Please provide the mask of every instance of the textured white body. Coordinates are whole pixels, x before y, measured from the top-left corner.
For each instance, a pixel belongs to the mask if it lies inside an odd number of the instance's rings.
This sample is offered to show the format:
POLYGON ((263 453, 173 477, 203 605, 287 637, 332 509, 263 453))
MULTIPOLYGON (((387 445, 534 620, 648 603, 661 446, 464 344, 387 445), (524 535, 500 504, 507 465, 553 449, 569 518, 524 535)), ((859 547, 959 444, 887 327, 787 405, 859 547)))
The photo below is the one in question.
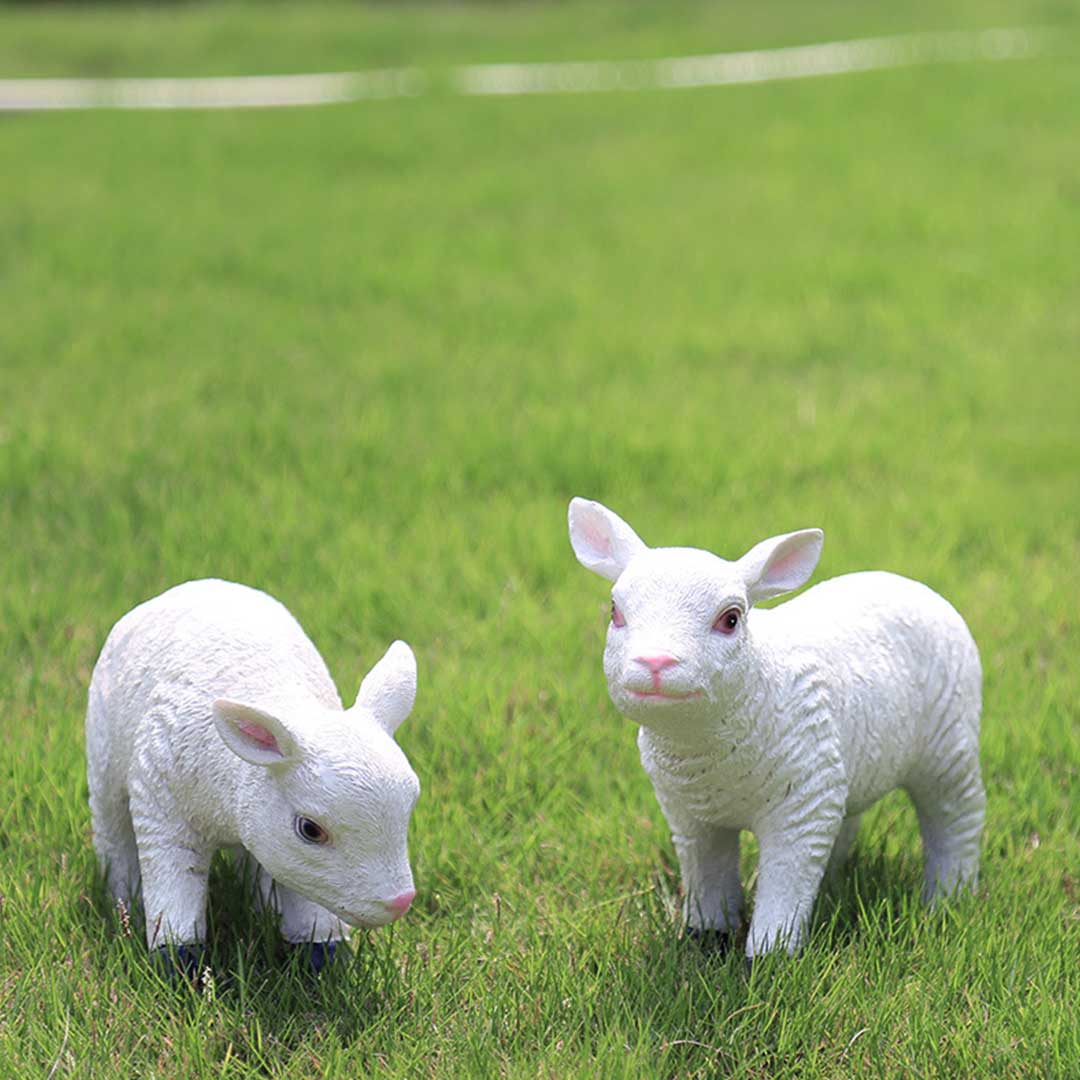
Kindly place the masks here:
POLYGON ((345 710, 323 660, 294 618, 278 601, 252 588, 208 579, 180 585, 130 611, 111 631, 91 678, 86 727, 89 789, 95 847, 114 897, 130 901, 141 881, 149 945, 196 942, 204 939, 207 876, 212 853, 224 847, 245 849, 258 862, 261 891, 281 911, 283 935, 290 941, 334 940, 346 935, 346 925, 380 925, 401 914, 391 902, 413 888, 406 847, 407 824, 420 787, 391 731, 410 709, 415 691, 415 664, 407 647, 397 642, 370 675, 354 709, 345 710), (247 761, 226 743, 214 715, 223 705, 271 726, 276 740, 260 726, 247 761), (306 844, 293 827, 298 815, 307 815, 328 827, 330 843, 306 844), (401 700, 390 725, 379 713, 379 699, 395 691, 401 700))
MULTIPOLYGON (((616 581, 613 596, 626 625, 609 627, 604 665, 615 706, 639 723, 640 756, 672 831, 686 893, 686 917, 691 929, 736 930, 742 918, 743 898, 738 866, 739 830, 751 830, 760 841, 759 883, 746 951, 752 956, 784 943, 791 952, 799 947, 826 867, 844 862, 861 812, 893 788, 908 790, 918 810, 926 858, 924 895, 929 899, 975 883, 984 806, 978 759, 981 672, 976 646, 963 620, 948 602, 925 586, 894 574, 867 571, 832 579, 773 609, 752 609, 753 593, 769 575, 767 545, 786 544, 788 562, 802 557, 808 577, 818 554, 794 551, 820 545, 820 533, 793 534, 763 544, 734 564, 697 549, 647 549, 624 523, 597 504, 578 500, 579 533, 591 515, 611 515, 625 545, 615 563, 598 570, 616 581), (739 615, 735 631, 722 635, 713 625, 718 613, 734 609, 739 615)), ((790 581, 765 586, 771 596, 798 586, 790 581)), ((605 518, 575 548, 595 542, 605 518)))

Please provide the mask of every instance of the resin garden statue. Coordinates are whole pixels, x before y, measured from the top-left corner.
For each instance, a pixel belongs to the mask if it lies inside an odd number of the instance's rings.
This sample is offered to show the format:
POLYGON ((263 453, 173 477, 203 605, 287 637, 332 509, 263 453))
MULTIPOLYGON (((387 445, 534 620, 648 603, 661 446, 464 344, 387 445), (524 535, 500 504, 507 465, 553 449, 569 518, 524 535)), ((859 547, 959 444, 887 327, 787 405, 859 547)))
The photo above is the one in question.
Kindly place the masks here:
POLYGON ((392 922, 407 910, 415 894, 407 852, 407 831, 420 783, 392 735, 412 709, 416 690, 416 660, 407 644, 395 642, 362 682, 355 705, 345 710, 322 657, 286 608, 264 592, 216 579, 182 584, 131 610, 112 629, 91 677, 86 725, 89 791, 94 843, 112 897, 128 905, 141 888, 149 949, 163 949, 189 972, 197 965, 205 936, 208 872, 215 851, 231 847, 254 861, 259 894, 280 913, 280 930, 286 942, 307 947, 312 966, 319 970, 351 926, 374 927, 392 922))
POLYGON ((642 761, 672 833, 683 881, 686 929, 694 937, 712 931, 724 942, 739 928, 744 914, 739 864, 739 830, 754 832, 759 844, 758 882, 745 950, 750 958, 782 947, 794 953, 804 941, 811 909, 825 874, 843 865, 862 812, 891 789, 906 789, 917 808, 925 858, 923 895, 928 902, 976 884, 985 799, 978 760, 982 673, 975 643, 957 610, 928 587, 888 572, 860 572, 833 578, 770 610, 754 606, 805 585, 820 556, 824 534, 813 528, 767 539, 733 562, 694 548, 648 548, 625 521, 599 503, 575 498, 569 506, 570 539, 582 565, 615 583, 603 664, 611 697, 618 710, 640 725, 638 743, 642 761))

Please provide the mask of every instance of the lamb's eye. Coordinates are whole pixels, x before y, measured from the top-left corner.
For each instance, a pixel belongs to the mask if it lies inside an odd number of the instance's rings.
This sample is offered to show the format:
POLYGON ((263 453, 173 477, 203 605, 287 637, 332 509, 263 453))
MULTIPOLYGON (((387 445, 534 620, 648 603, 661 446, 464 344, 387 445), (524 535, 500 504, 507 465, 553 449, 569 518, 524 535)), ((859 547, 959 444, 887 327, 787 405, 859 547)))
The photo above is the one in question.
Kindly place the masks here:
POLYGON ((611 608, 611 622, 614 627, 619 628, 625 627, 626 623, 625 618, 613 600, 611 608))
POLYGON ((312 819, 301 816, 296 816, 294 826, 297 835, 304 841, 311 844, 326 844, 329 840, 329 835, 325 829, 312 819))
POLYGON ((713 625, 713 630, 726 635, 733 634, 738 626, 740 620, 741 614, 738 608, 732 607, 724 611, 716 620, 713 625))

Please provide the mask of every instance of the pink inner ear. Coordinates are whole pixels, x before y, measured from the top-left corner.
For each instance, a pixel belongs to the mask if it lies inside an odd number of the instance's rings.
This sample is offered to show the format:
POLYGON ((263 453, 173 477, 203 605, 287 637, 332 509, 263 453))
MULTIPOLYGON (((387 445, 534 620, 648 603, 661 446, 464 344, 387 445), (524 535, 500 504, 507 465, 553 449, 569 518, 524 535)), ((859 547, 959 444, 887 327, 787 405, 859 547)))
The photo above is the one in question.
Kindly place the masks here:
POLYGON ((598 553, 604 556, 610 556, 612 549, 610 533, 603 522, 590 518, 582 526, 582 538, 588 546, 598 553))
POLYGON ((274 735, 263 726, 253 723, 244 723, 237 724, 237 729, 244 735, 265 748, 281 753, 279 746, 274 735))
POLYGON ((797 567, 802 553, 796 549, 769 562, 766 575, 771 579, 776 578, 787 579, 797 567))
POLYGON ((784 584, 800 577, 803 569, 810 556, 807 545, 797 544, 786 553, 773 558, 768 564, 763 577, 766 583, 784 584))

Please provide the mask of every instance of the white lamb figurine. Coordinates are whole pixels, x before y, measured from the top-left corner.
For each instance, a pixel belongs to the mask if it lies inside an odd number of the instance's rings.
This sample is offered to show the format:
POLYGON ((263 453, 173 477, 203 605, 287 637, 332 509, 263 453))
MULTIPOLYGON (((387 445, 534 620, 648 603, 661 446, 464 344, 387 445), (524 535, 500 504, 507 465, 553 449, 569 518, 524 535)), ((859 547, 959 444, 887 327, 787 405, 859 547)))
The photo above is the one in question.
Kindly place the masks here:
POLYGON ((407 644, 396 641, 363 681, 354 707, 345 710, 320 654, 285 607, 262 591, 218 579, 182 583, 129 612, 112 629, 91 677, 86 725, 89 793, 95 847, 113 897, 128 904, 141 886, 149 948, 172 948, 184 968, 196 967, 205 932, 208 873, 213 853, 224 846, 244 850, 255 860, 262 899, 280 912, 280 929, 287 943, 309 943, 311 964, 318 970, 353 926, 375 927, 393 921, 407 911, 415 894, 407 852, 407 828, 419 791, 418 780, 392 734, 413 708, 416 688, 416 660, 407 644))
POLYGON ((683 879, 686 923, 693 937, 712 930, 724 941, 741 925, 743 897, 739 871, 739 830, 751 830, 759 840, 759 883, 745 951, 750 959, 779 946, 799 950, 823 875, 845 862, 862 812, 891 789, 905 788, 917 808, 925 856, 924 899, 931 900, 976 883, 985 801, 978 756, 982 676, 977 649, 964 621, 949 603, 922 584, 885 572, 854 573, 826 581, 778 608, 757 610, 752 605, 798 588, 808 580, 820 556, 824 534, 813 528, 764 540, 735 563, 693 548, 648 548, 624 520, 597 502, 574 498, 569 507, 570 541, 581 564, 615 583, 604 661, 610 696, 619 710, 639 724, 639 752, 671 831, 683 879))

